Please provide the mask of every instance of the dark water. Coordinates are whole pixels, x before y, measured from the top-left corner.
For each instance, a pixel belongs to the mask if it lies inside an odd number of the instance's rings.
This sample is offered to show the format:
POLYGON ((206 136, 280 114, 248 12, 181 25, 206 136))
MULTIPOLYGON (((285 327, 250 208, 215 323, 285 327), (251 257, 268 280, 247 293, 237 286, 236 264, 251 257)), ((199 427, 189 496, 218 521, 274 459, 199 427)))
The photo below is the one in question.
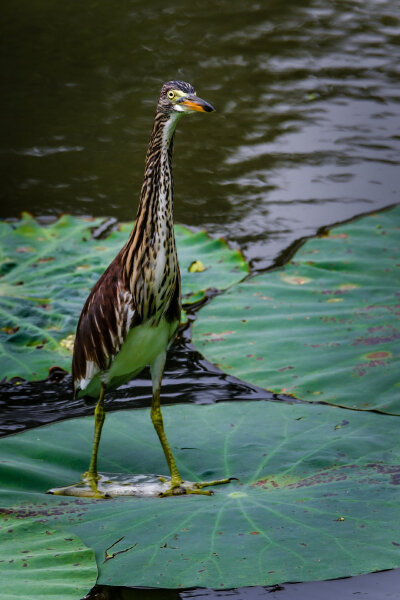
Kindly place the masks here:
MULTIPOLYGON (((189 343, 184 333, 169 352, 163 379, 162 405, 180 402, 193 402, 197 404, 204 404, 230 400, 252 400, 293 401, 291 398, 272 394, 271 392, 252 386, 222 372, 208 363, 189 343)), ((59 376, 45 382, 24 382, 0 384, 0 436, 16 433, 38 425, 43 425, 70 417, 93 415, 96 399, 72 399, 72 376, 65 377, 63 372, 59 376)), ((151 407, 152 384, 148 369, 134 380, 107 394, 105 401, 106 410, 151 407)))
POLYGON ((314 582, 299 584, 286 584, 282 586, 256 587, 222 591, 198 589, 181 592, 174 590, 167 590, 163 591, 155 590, 119 588, 110 588, 106 586, 96 586, 86 600, 217 600, 331 600, 354 600, 358 598, 365 600, 398 600, 400 596, 400 570, 385 571, 352 578, 322 582, 314 582))
POLYGON ((198 226, 240 242, 259 268, 268 264, 273 257, 295 239, 315 232, 317 227, 399 201, 400 95, 400 4, 391 0, 272 0, 237 3, 227 0, 177 0, 171 7, 162 0, 143 2, 133 0, 72 2, 6 0, 2 4, 1 30, 3 74, 0 81, 4 121, 1 142, 2 216, 14 216, 27 208, 36 214, 87 213, 129 219, 134 216, 143 170, 144 157, 160 83, 175 77, 194 82, 198 93, 216 105, 217 114, 197 116, 179 125, 175 153, 176 221, 198 226))
MULTIPOLYGON (((297 240, 315 234, 317 229, 400 201, 400 2, 385 0, 274 0, 239 2, 228 0, 176 0, 172 6, 161 0, 142 2, 135 0, 70 2, 6 0, 2 3, 0 102, 3 123, 0 141, 1 217, 15 217, 24 209, 43 216, 65 213, 113 216, 125 221, 134 218, 156 98, 163 81, 178 78, 193 82, 199 94, 217 106, 217 114, 196 116, 179 124, 175 148, 175 219, 241 244, 256 270, 269 266, 297 240)), ((334 582, 285 586, 285 590, 259 588, 220 592, 195 590, 186 592, 106 590, 92 592, 100 598, 198 598, 272 598, 304 600, 335 597, 400 598, 399 571, 342 581, 334 582)), ((226 398, 271 399, 270 395, 220 374, 192 351, 185 340, 175 348, 169 361, 164 388, 164 400, 207 402, 226 398)), ((68 381, 0 389, 3 433, 93 410, 81 403, 70 403, 68 381)), ((131 383, 114 396, 113 408, 144 405, 149 403, 149 383, 144 375, 134 387, 131 383)))

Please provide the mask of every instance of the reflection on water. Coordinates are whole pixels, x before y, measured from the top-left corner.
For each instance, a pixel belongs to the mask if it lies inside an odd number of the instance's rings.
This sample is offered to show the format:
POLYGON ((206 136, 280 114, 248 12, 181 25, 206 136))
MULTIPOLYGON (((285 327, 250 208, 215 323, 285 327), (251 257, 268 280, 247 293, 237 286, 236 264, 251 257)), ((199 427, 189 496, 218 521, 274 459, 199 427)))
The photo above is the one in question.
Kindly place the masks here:
POLYGON ((177 1, 172 7, 159 0, 148 4, 132 0, 118 3, 93 0, 83 5, 42 1, 40 7, 22 0, 23 12, 9 2, 2 22, 6 71, 1 80, 3 113, 8 115, 2 138, 2 216, 14 216, 24 208, 39 214, 69 211, 129 219, 134 215, 141 182, 145 152, 160 82, 174 77, 193 81, 200 94, 216 105, 218 112, 208 119, 194 118, 179 125, 175 154, 176 220, 191 225, 198 225, 242 243, 257 267, 267 266, 278 252, 297 238, 314 233, 318 227, 399 201, 399 178, 396 172, 400 149, 399 112, 400 5, 387 0, 281 1, 234 3, 227 0, 177 1))
MULTIPOLYGON (((176 221, 203 228, 241 243, 257 269, 265 267, 295 240, 315 233, 318 228, 399 201, 400 99, 400 3, 387 0, 272 0, 235 3, 228 0, 176 0, 171 7, 162 0, 145 3, 138 0, 70 2, 6 0, 0 25, 2 44, 1 108, 4 119, 1 142, 1 217, 11 217, 26 209, 40 216, 63 213, 105 215, 127 220, 134 217, 157 94, 163 81, 177 77, 194 83, 200 95, 214 104, 218 112, 206 119, 194 118, 180 124, 175 147, 176 221)), ((270 398, 267 393, 245 386, 202 365, 194 354, 182 359, 187 347, 178 345, 169 362, 164 389, 165 402, 181 399, 204 402, 230 398, 270 398)), ((65 416, 90 413, 94 408, 71 402, 68 382, 56 384, 23 385, 16 389, 4 388, 0 397, 5 433, 65 416)), ((225 592, 195 591, 179 592, 96 588, 90 598, 181 599, 211 597, 300 599, 349 597, 363 589, 358 577, 339 590, 332 583, 286 586, 284 592, 258 588, 225 592)), ((115 404, 138 406, 149 402, 149 386, 145 377, 133 388, 131 383, 113 396, 115 404)), ((380 587, 398 589, 398 574, 384 574, 370 596, 375 575, 369 577, 365 596, 378 600, 380 587)))

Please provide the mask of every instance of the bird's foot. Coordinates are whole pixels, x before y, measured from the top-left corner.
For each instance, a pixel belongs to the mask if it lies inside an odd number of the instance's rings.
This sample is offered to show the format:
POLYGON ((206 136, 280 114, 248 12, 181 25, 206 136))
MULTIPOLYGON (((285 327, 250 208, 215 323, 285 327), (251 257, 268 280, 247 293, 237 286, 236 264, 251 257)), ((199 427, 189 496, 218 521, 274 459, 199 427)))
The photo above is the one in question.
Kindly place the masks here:
POLYGON ((81 480, 77 483, 59 488, 53 488, 46 493, 57 495, 103 499, 109 497, 105 493, 99 490, 98 481, 99 483, 100 477, 95 473, 86 472, 81 475, 81 480))
POLYGON ((179 477, 164 477, 153 474, 99 473, 93 473, 89 472, 82 474, 80 482, 74 484, 49 490, 48 493, 57 495, 72 496, 96 499, 108 499, 123 496, 128 496, 154 498, 194 494, 205 495, 209 496, 213 494, 212 490, 204 489, 215 485, 219 485, 231 482, 235 478, 230 478, 206 482, 198 482, 184 481, 179 477))
MULTIPOLYGON (((214 490, 205 490, 202 488, 211 487, 217 485, 227 484, 236 479, 237 478, 226 478, 224 479, 216 480, 208 482, 189 482, 181 480, 175 480, 171 479, 169 488, 159 494, 159 497, 166 497, 171 496, 192 494, 203 495, 207 495, 209 496, 214 494, 214 490)), ((163 483, 169 482, 165 477, 159 477, 160 481, 163 483)))
POLYGON ((104 498, 107 496, 99 490, 98 485, 100 478, 97 472, 85 471, 87 472, 82 473, 81 478, 81 482, 85 484, 89 484, 92 491, 91 497, 96 498, 104 498))

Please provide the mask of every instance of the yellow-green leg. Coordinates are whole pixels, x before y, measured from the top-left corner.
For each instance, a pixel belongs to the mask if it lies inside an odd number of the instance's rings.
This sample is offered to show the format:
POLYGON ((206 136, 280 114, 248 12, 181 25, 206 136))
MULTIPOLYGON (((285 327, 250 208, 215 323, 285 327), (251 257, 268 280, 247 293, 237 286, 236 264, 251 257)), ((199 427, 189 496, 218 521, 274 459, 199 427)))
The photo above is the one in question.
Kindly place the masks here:
POLYGON ((98 451, 101 435, 101 433, 105 418, 104 399, 106 388, 102 382, 101 386, 99 399, 94 413, 95 419, 95 423, 94 440, 90 464, 88 471, 82 474, 82 478, 88 482, 94 493, 94 497, 103 497, 103 495, 98 489, 98 483, 97 461, 98 451))
POLYGON ((170 446, 165 433, 164 428, 160 402, 160 397, 161 383, 165 361, 165 352, 157 357, 151 368, 152 381, 153 385, 153 394, 151 412, 151 418, 161 443, 170 472, 171 476, 170 487, 163 493, 159 495, 163 497, 166 496, 186 494, 197 494, 212 495, 212 491, 202 489, 202 488, 221 484, 229 483, 233 478, 222 479, 214 481, 189 484, 185 483, 181 477, 178 469, 170 446))

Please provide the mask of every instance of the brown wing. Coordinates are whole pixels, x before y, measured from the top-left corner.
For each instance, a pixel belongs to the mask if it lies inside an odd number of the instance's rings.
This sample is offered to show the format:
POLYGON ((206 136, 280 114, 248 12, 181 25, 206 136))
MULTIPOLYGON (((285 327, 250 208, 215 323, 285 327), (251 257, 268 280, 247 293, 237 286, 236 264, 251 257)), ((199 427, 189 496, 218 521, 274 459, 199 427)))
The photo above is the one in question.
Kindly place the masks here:
POLYGON ((120 255, 118 255, 99 279, 89 295, 83 308, 77 327, 72 364, 72 372, 75 389, 85 389, 88 384, 95 374, 108 369, 114 356, 119 352, 135 319, 135 309, 131 292, 127 289, 121 276, 122 268, 120 262, 120 255))

